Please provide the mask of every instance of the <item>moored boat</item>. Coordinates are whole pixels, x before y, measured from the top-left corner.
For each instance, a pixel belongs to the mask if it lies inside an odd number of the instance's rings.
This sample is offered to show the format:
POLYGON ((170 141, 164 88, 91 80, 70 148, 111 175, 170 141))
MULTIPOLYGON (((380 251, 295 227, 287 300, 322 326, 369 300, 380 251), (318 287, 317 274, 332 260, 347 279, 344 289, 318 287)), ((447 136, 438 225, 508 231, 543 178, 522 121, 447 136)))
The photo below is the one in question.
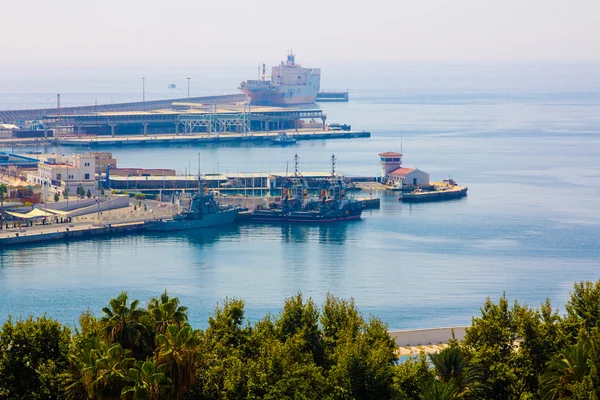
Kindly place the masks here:
POLYGON ((346 197, 343 181, 335 178, 335 157, 332 155, 332 173, 330 181, 324 182, 318 198, 308 198, 308 189, 304 181, 300 176, 298 170, 298 156, 294 155, 296 167, 294 175, 294 181, 282 189, 282 201, 279 207, 255 210, 250 215, 249 220, 256 222, 295 223, 328 223, 340 221, 360 220, 363 209, 363 203, 354 199, 346 197))
POLYGON ((277 137, 273 138, 271 141, 272 144, 284 145, 297 143, 297 140, 291 136, 286 134, 285 132, 280 132, 277 137))
POLYGON ((400 201, 409 203, 420 202, 429 202, 451 200, 461 198, 467 196, 468 187, 464 186, 459 186, 452 180, 444 181, 445 185, 435 185, 427 189, 419 188, 407 193, 402 193, 398 199, 400 201))
POLYGON ((150 231, 172 231, 194 229, 205 228, 229 224, 234 222, 240 210, 239 208, 227 207, 220 206, 214 199, 213 194, 197 194, 192 199, 189 209, 176 215, 170 219, 162 219, 149 222, 146 229, 150 231))

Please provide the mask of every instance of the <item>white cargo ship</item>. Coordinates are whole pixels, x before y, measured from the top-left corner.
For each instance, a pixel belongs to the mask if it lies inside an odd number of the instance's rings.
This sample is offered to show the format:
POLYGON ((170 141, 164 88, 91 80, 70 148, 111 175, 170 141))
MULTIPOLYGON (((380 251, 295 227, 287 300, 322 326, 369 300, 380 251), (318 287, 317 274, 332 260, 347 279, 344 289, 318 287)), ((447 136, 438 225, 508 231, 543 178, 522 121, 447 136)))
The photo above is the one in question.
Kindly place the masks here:
POLYGON ((287 56, 286 62, 272 67, 270 79, 265 74, 265 63, 262 67, 262 76, 257 80, 248 80, 241 83, 239 89, 243 91, 251 100, 251 104, 259 105, 280 106, 304 104, 314 103, 320 88, 320 81, 321 73, 320 69, 308 68, 303 68, 295 62, 295 56, 291 51, 287 56))

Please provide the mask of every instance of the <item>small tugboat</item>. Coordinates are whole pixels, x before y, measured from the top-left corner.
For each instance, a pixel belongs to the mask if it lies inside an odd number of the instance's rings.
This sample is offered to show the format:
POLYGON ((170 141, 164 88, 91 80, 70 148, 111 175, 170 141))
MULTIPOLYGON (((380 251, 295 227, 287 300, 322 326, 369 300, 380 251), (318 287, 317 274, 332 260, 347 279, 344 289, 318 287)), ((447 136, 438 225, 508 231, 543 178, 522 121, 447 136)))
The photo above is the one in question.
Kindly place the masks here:
POLYGON ((280 132, 277 137, 273 138, 271 141, 272 144, 283 145, 294 144, 298 143, 296 139, 288 135, 284 132, 280 132))
POLYGON ((172 231, 205 228, 229 224, 233 223, 240 211, 240 208, 227 207, 221 206, 215 201, 212 193, 207 193, 203 194, 198 194, 194 195, 188 209, 175 215, 172 219, 163 219, 149 222, 146 230, 155 231, 172 231))
POLYGON ((280 207, 253 211, 248 219, 255 222, 300 223, 325 223, 354 220, 360 219, 363 209, 363 203, 356 200, 346 198, 343 182, 335 177, 335 156, 332 155, 332 176, 330 181, 323 184, 320 191, 320 198, 308 199, 308 189, 298 171, 298 154, 294 157, 296 165, 293 184, 288 185, 282 189, 282 202, 280 207))

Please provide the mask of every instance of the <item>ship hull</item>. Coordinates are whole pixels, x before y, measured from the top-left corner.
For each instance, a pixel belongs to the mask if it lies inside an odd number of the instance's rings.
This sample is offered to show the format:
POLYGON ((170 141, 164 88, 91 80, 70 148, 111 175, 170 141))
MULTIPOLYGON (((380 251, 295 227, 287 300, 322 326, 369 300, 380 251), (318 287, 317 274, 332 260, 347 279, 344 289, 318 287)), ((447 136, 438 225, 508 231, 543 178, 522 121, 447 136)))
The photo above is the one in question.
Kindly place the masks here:
POLYGON ((332 213, 327 213, 323 214, 312 212, 293 212, 271 211, 257 211, 250 215, 250 221, 264 223, 289 223, 312 224, 318 224, 357 220, 361 219, 362 209, 348 210, 348 212, 332 213))
POLYGON ((230 224, 234 222, 240 210, 238 209, 233 209, 210 214, 204 215, 202 219, 182 220, 167 220, 150 222, 147 228, 150 231, 175 231, 196 229, 213 227, 230 224))
POLYGON ((287 106, 305 104, 310 104, 316 102, 316 92, 313 94, 310 93, 289 95, 288 92, 285 92, 274 89, 268 90, 270 89, 253 90, 242 88, 241 90, 249 97, 252 105, 281 106, 287 106))
POLYGON ((464 187, 459 189, 451 190, 439 190, 427 192, 418 193, 418 194, 411 193, 403 194, 401 197, 401 201, 406 203, 429 202, 433 202, 451 200, 458 199, 467 196, 468 188, 464 187))

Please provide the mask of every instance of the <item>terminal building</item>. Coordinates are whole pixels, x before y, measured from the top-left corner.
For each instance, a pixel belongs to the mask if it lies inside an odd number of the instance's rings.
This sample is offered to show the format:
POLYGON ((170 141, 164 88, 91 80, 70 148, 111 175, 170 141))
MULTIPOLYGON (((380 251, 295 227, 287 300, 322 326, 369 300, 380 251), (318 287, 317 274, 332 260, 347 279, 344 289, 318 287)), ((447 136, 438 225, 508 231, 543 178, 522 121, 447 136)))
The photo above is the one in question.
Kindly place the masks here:
POLYGON ((77 136, 86 135, 106 136, 171 134, 178 135, 208 134, 217 136, 226 133, 234 133, 249 134, 254 131, 271 131, 297 129, 308 127, 315 128, 314 122, 319 120, 318 129, 326 130, 326 116, 321 109, 304 109, 251 106, 247 103, 235 104, 207 104, 176 102, 169 108, 149 111, 101 112, 67 115, 46 115, 43 120, 45 129, 60 127, 57 132, 69 127, 69 132, 77 136))

